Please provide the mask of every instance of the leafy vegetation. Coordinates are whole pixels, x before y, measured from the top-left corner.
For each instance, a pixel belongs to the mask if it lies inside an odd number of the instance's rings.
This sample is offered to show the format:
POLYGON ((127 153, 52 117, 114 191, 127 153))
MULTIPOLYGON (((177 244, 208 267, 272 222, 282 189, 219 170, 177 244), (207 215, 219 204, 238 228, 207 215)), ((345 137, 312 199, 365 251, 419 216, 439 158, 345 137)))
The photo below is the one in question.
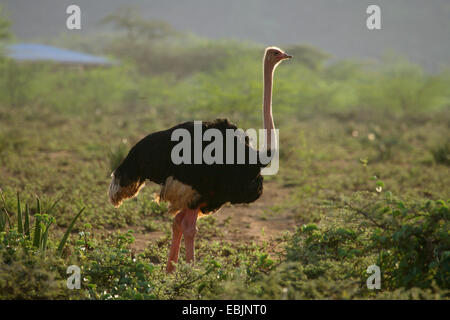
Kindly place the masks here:
POLYGON ((180 33, 166 24, 130 18, 134 13, 127 11, 120 15, 111 15, 105 21, 124 31, 122 35, 106 37, 100 42, 84 40, 83 49, 110 54, 121 63, 107 68, 81 68, 49 64, 20 64, 5 58, 0 61, 0 163, 1 208, 0 213, 0 298, 13 299, 250 299, 449 299, 450 282, 449 187, 448 144, 450 113, 450 74, 448 69, 436 74, 424 73, 421 68, 397 57, 386 57, 378 65, 355 61, 329 61, 327 53, 305 45, 286 46, 295 57, 276 70, 273 99, 275 122, 280 131, 280 172, 275 176, 265 177, 265 192, 269 197, 249 206, 230 206, 215 215, 201 218, 196 246, 197 264, 191 267, 181 260, 175 274, 166 275, 165 266, 171 234, 171 218, 167 213, 167 204, 154 201, 158 187, 149 183, 139 196, 115 210, 108 202, 107 191, 111 172, 124 157, 130 146, 150 132, 166 128, 181 121, 227 117, 243 128, 259 128, 262 84, 261 60, 262 46, 234 41, 211 41, 180 33), (367 267, 374 264, 381 268, 381 290, 366 289, 367 267), (82 278, 80 290, 71 290, 66 287, 67 269, 71 265, 80 266, 82 278), (261 214, 249 220, 237 220, 250 211, 261 214))

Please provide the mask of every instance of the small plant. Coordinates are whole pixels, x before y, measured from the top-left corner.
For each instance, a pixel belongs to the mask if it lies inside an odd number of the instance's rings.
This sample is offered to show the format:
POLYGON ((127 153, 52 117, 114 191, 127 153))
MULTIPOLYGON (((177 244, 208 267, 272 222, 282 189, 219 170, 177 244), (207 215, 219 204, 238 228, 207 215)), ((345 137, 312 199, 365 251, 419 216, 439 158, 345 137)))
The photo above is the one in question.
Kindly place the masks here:
POLYGON ((108 157, 109 165, 110 172, 109 173, 114 171, 119 166, 126 156, 128 151, 127 145, 125 143, 121 143, 115 147, 110 149, 108 153, 108 157))
MULTIPOLYGON (((41 200, 36 196, 36 205, 34 217, 34 229, 30 223, 30 210, 27 203, 23 211, 19 193, 17 193, 17 232, 18 236, 25 240, 32 241, 32 246, 43 253, 46 251, 50 226, 56 221, 54 217, 41 211, 41 200), (34 230, 33 235, 31 235, 31 230, 34 230)), ((0 191, 1 198, 3 203, 3 207, 0 211, 0 232, 5 232, 9 229, 10 231, 14 229, 6 204, 6 200, 2 192, 0 191)), ((82 208, 74 218, 65 233, 58 246, 57 251, 58 255, 61 255, 63 249, 76 221, 85 208, 82 208)), ((50 212, 55 207, 59 200, 56 200, 49 208, 50 212)))
POLYGON ((146 221, 144 224, 145 231, 150 232, 157 231, 158 229, 158 225, 153 221, 146 221))
POLYGON ((363 206, 355 207, 347 202, 347 206, 356 214, 355 220, 358 230, 365 230, 366 238, 359 247, 359 251, 364 252, 365 255, 375 254, 376 264, 383 270, 384 286, 392 290, 401 288, 408 289, 418 287, 423 289, 430 288, 434 282, 440 288, 448 290, 450 286, 450 235, 448 231, 450 227, 449 223, 450 219, 449 202, 429 200, 425 202, 417 201, 409 203, 394 198, 391 192, 385 192, 384 197, 380 195, 363 206))
POLYGON ((154 214, 158 216, 161 216, 167 213, 168 211, 168 203, 163 201, 152 201, 150 204, 150 211, 154 214))
POLYGON ((450 141, 447 141, 447 142, 438 146, 431 150, 434 159, 436 163, 443 164, 449 166, 450 166, 450 141))
POLYGON ((73 228, 76 221, 81 214, 84 210, 86 208, 82 208, 74 218, 67 229, 65 233, 58 246, 58 247, 57 251, 60 256, 70 234, 73 228))
POLYGON ((379 251, 377 263, 383 271, 388 284, 392 289, 401 287, 410 288, 414 287, 427 288, 434 282, 443 289, 450 289, 450 236, 448 232, 450 228, 450 219, 449 202, 428 200, 423 204, 415 203, 408 205, 402 201, 393 201, 387 201, 385 205, 378 208, 377 211, 381 210, 384 216, 391 217, 390 223, 381 228, 376 228, 372 235, 370 248, 379 251))

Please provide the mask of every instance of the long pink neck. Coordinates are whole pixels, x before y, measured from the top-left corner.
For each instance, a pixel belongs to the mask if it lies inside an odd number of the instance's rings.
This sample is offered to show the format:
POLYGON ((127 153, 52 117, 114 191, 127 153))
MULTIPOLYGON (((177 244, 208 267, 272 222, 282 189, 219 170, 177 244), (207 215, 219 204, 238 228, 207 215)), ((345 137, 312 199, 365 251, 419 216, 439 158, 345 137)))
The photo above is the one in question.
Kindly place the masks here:
POLYGON ((263 101, 263 123, 266 135, 265 147, 264 150, 275 150, 277 147, 277 141, 274 129, 275 129, 274 124, 272 112, 272 92, 273 74, 275 66, 264 59, 264 78, 263 101), (272 138, 272 134, 275 136, 272 138))

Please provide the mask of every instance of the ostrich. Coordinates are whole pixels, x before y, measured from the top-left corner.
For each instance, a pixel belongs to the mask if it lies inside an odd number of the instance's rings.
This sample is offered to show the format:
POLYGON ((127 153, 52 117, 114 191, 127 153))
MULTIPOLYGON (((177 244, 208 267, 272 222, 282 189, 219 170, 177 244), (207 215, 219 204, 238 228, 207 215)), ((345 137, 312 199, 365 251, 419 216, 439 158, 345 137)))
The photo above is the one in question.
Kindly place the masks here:
MULTIPOLYGON (((181 238, 184 234, 186 257, 186 263, 194 263, 194 241, 197 230, 196 223, 199 216, 211 214, 217 211, 225 204, 250 203, 255 201, 261 196, 263 189, 263 178, 260 171, 266 165, 257 160, 255 164, 246 163, 239 165, 236 161, 231 164, 227 162, 208 164, 188 164, 184 163, 174 164, 171 158, 171 152, 176 143, 172 139, 172 133, 177 129, 184 129, 193 135, 195 123, 190 121, 175 126, 169 129, 150 134, 138 142, 129 152, 127 156, 111 175, 112 179, 109 189, 109 199, 115 207, 119 207, 123 200, 137 196, 147 179, 161 185, 160 199, 170 203, 170 212, 175 215, 172 228, 173 236, 166 269, 168 273, 173 271, 178 260, 181 238)), ((276 148, 276 139, 270 135, 275 135, 274 124, 272 114, 272 91, 273 73, 277 65, 282 61, 293 57, 276 47, 268 47, 265 51, 263 61, 263 78, 264 82, 263 97, 263 121, 265 136, 263 149, 272 155, 276 148)), ((223 137, 226 137, 226 129, 232 129, 236 131, 237 127, 226 119, 217 119, 211 122, 201 122, 203 131, 213 128, 219 130, 223 137)), ((248 135, 243 140, 233 136, 235 145, 245 143, 246 158, 251 150, 248 135)))

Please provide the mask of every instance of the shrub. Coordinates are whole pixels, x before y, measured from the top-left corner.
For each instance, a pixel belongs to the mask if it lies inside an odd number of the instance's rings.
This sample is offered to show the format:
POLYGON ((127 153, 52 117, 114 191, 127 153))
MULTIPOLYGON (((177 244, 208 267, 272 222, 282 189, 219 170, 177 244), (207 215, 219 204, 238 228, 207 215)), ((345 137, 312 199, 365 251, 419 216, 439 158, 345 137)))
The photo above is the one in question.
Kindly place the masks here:
POLYGON ((450 166, 450 141, 446 141, 445 143, 439 145, 431 150, 434 159, 436 163, 444 164, 445 165, 450 166))
POLYGON ((372 234, 369 248, 378 252, 377 264, 382 270, 386 284, 390 289, 419 287, 420 288, 430 288, 434 281, 441 289, 450 289, 450 212, 448 206, 449 202, 429 200, 424 203, 414 203, 407 205, 400 201, 388 201, 385 205, 377 207, 376 214, 389 217, 389 223, 380 228, 376 228, 372 234))

